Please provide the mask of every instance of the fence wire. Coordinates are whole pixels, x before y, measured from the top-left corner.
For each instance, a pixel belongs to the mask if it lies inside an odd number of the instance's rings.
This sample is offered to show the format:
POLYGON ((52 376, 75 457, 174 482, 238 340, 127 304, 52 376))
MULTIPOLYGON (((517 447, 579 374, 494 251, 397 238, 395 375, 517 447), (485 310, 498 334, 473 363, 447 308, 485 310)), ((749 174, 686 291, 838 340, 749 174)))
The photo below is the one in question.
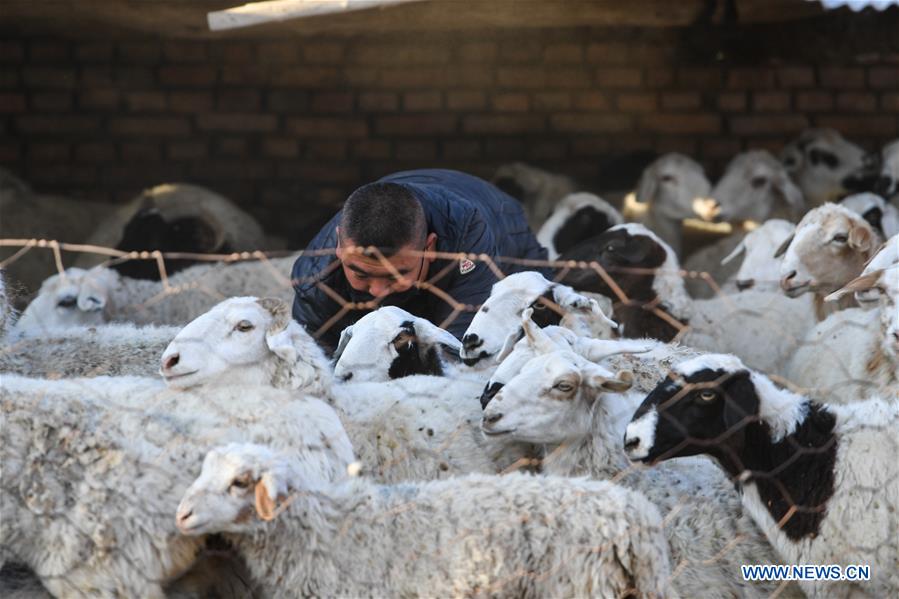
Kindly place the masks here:
MULTIPOLYGON (((198 476, 205 452, 220 444, 243 440, 267 441, 285 450, 295 449, 284 415, 301 414, 296 397, 276 396, 268 406, 217 403, 213 391, 198 415, 191 411, 203 389, 187 391, 77 379, 69 385, 24 392, 13 384, 0 386, 2 417, 2 515, 0 592, 42 597, 42 586, 57 596, 152 596, 162 591, 174 597, 262 597, 277 591, 277 585, 254 578, 236 550, 233 534, 191 538, 180 536, 174 524, 175 509, 188 486, 198 476), (194 566, 185 572, 173 562, 194 566)), ((112 375, 158 376, 159 358, 175 331, 146 335, 138 351, 132 338, 103 335, 103 323, 182 326, 228 297, 253 295, 293 302, 294 287, 312 282, 338 305, 338 312, 309 334, 320 338, 346 316, 379 308, 380 300, 354 301, 323 282, 323 272, 309 279, 291 279, 291 267, 300 256, 335 255, 333 250, 284 254, 249 252, 212 255, 158 252, 123 252, 110 248, 32 239, 3 239, 0 247, 19 248, 0 264, 9 273, 27 252, 52 251, 60 284, 41 290, 56 317, 45 322, 38 313, 27 335, 7 334, 0 356, 0 372, 50 379, 112 375), (121 280, 104 288, 95 275, 129 260, 155 261, 160 280, 121 280), (82 253, 104 256, 106 261, 87 272, 65 271, 71 256, 82 253), (102 308, 84 312, 76 299, 89 289, 102 298, 102 308), (166 259, 191 260, 197 264, 174 273, 166 272, 166 259), (56 328, 60 323, 92 326, 75 334, 56 328)), ((703 272, 604 267, 601 261, 534 261, 465 253, 409 252, 416 257, 433 258, 439 267, 412 286, 450 307, 442 328, 481 307, 457 301, 440 284, 463 259, 487 267, 501 280, 509 272, 540 268, 557 282, 588 279, 611 299, 615 314, 631 309, 670 327, 672 340, 688 346, 700 341, 742 356, 747 341, 791 349, 767 375, 780 385, 817 399, 846 403, 872 393, 897 402, 896 364, 889 358, 887 322, 896 307, 888 293, 867 319, 845 319, 834 333, 811 338, 798 334, 773 303, 747 306, 738 291, 703 272), (719 320, 707 320, 664 297, 640 298, 634 291, 640 278, 671 281, 698 280, 711 288, 719 320), (791 380, 789 362, 798 355, 815 357, 843 377, 822 387, 813 380, 791 380), (860 369, 857 348, 833 343, 833 336, 851 330, 870 337, 870 356, 860 369), (722 338, 742 329, 748 333, 730 345, 722 338)), ((879 511, 899 486, 899 422, 894 418, 869 427, 888 443, 879 455, 894 456, 893 462, 864 465, 881 472, 882 488, 866 488, 851 476, 833 481, 838 497, 854 496, 861 507, 854 513, 832 514, 819 502, 804 502, 776 476, 807 456, 836 451, 833 439, 811 446, 789 446, 789 458, 767 471, 755 471, 730 444, 726 458, 770 485, 772 500, 785 505, 777 525, 785 530, 802 518, 844 518, 830 527, 844 533, 845 564, 867 555, 898 565, 899 515, 893 510, 886 530, 865 532, 864 510, 879 511)), ((723 499, 700 488, 675 487, 659 505, 666 537, 676 537, 686 521, 701 529, 700 504, 719 502, 733 511, 733 534, 694 551, 672 545, 669 584, 673 594, 688 588, 696 570, 725 569, 744 596, 802 596, 794 582, 743 582, 738 565, 788 563, 772 549, 753 555, 760 533, 739 510, 736 492, 723 499)), ((488 528, 472 528, 462 521, 425 552, 410 547, 401 555, 359 558, 442 563, 460 552, 471 552, 472 573, 459 573, 459 596, 524 596, 559 577, 572 561, 541 569, 539 560, 494 565, 492 571, 479 571, 477 553, 535 518, 526 506, 506 505, 488 528)), ((479 415, 405 437, 358 420, 332 397, 325 397, 340 413, 355 446, 355 435, 375 435, 376 463, 361 463, 362 474, 393 483, 413 461, 427 459, 435 464, 435 477, 449 478, 465 474, 453 452, 480 432, 479 415)), ((614 471, 603 478, 644 492, 655 502, 666 476, 679 476, 674 461, 652 468, 622 461, 622 447, 614 471)), ((517 471, 559 473, 559 464, 591 441, 533 444, 501 474, 517 471)), ((671 454, 690 446, 718 447, 740 436, 755 416, 745 412, 739 422, 714 437, 697 437, 675 419, 665 416, 684 438, 671 454)), ((620 540, 555 538, 548 546, 589 566, 589 556, 611 551, 620 540)), ((683 384, 672 403, 705 388, 724 389, 726 379, 692 384, 673 371, 659 369, 656 382, 679 379, 683 384)), ((421 506, 413 496, 374 518, 390 522, 421 506)), ((378 248, 359 249, 399 280, 402 276, 378 248)), ((350 514, 334 532, 334 544, 366 520, 350 514)), ((614 421, 628 421, 634 410, 610 403, 603 412, 614 421)), ((558 515, 585 499, 579 491, 555 507, 558 515)), ((447 400, 444 387, 423 392, 434 404, 447 400)), ((570 469, 569 475, 591 475, 589 460, 570 469)), ((558 526, 550 514, 538 514, 550 531, 558 526)), ((724 401, 742 411, 745 405, 725 392, 724 401)), ((709 461, 705 480, 723 476, 709 461)), ((532 297, 561 314, 565 310, 553 301, 532 297)), ((571 430, 583 430, 583 422, 572 415, 571 430)), ((707 596, 729 595, 727 590, 710 588, 707 596)), ((291 505, 288 518, 302 518, 291 505)))

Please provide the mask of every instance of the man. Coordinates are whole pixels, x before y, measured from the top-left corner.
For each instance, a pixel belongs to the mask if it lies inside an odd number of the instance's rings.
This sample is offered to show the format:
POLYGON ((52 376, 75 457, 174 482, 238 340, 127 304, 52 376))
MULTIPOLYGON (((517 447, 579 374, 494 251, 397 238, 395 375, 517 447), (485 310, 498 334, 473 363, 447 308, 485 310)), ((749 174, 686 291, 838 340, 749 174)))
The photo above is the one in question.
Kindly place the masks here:
MULTIPOLYGON (((395 305, 443 327, 460 339, 473 317, 475 309, 488 297, 497 275, 483 261, 438 258, 422 252, 470 253, 498 257, 545 260, 548 253, 537 241, 518 202, 484 180, 456 171, 434 169, 399 172, 362 187, 349 196, 342 210, 330 220, 308 246, 307 253, 336 248, 336 255, 325 250, 298 258, 292 272, 296 293, 292 316, 330 350, 335 348, 342 330, 379 305, 395 305), (466 307, 457 310, 445 300, 446 296, 466 307), (379 248, 381 255, 361 251, 369 246, 379 248), (337 298, 357 305, 343 307, 337 298)), ((520 265, 496 262, 505 274, 530 269, 520 265)))

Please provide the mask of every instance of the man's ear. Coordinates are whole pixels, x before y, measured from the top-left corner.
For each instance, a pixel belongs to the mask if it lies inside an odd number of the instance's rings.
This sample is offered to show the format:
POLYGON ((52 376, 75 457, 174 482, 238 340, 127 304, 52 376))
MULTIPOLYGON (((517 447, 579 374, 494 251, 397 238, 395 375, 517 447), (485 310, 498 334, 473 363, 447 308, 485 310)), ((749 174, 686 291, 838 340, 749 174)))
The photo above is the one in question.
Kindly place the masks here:
MULTIPOLYGON (((437 234, 432 232, 428 234, 425 246, 425 251, 432 252, 436 250, 437 234)), ((436 260, 436 256, 425 256, 425 259, 429 262, 433 262, 436 260)))

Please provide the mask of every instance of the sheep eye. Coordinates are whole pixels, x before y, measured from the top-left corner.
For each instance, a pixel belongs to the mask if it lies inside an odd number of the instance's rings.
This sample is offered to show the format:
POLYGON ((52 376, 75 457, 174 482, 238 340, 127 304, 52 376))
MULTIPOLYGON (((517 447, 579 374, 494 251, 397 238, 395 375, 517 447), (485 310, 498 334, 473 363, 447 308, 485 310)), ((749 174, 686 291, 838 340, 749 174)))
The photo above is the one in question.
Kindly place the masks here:
POLYGON ((713 391, 709 390, 704 391, 700 392, 699 396, 702 401, 707 402, 714 401, 717 397, 717 393, 713 391))
POLYGON ((71 308, 75 307, 78 299, 74 296, 66 296, 58 300, 57 307, 67 308, 71 308))
POLYGON ((664 183, 669 183, 676 182, 676 178, 672 175, 668 174, 661 176, 661 181, 664 183))
POLYGON ((848 242, 848 235, 844 234, 836 234, 832 239, 832 241, 836 243, 843 244, 848 242))
POLYGON ((753 177, 750 183, 753 188, 758 189, 765 185, 767 183, 767 179, 764 177, 758 176, 760 177, 753 177))
POLYGON ((241 332, 247 332, 253 330, 255 327, 250 321, 246 320, 241 320, 233 329, 241 332))
POLYGON ((238 489, 247 489, 251 485, 251 481, 249 476, 242 476, 237 478, 232 481, 231 486, 238 489))
POLYGON ((574 385, 568 382, 562 381, 555 384, 554 387, 556 389, 563 392, 569 392, 574 389, 574 385))

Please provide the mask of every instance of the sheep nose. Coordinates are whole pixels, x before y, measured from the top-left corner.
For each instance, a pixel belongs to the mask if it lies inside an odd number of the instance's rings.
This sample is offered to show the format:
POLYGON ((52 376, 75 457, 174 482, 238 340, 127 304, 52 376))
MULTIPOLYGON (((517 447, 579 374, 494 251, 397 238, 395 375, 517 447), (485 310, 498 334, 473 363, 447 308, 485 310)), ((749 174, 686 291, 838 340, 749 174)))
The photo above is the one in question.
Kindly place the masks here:
POLYGON ((163 363, 163 370, 170 370, 176 366, 179 362, 180 358, 180 354, 176 353, 166 358, 163 363))
POLYGON ((475 349, 479 347, 484 343, 482 339, 476 334, 467 334, 463 336, 462 343, 463 347, 466 351, 470 351, 475 349))
POLYGON ((788 291, 792 288, 791 287, 790 282, 796 277, 797 271, 793 270, 781 278, 780 285, 783 290, 788 291))
POLYGON ((177 519, 178 523, 183 523, 192 516, 192 510, 188 509, 188 510, 181 512, 180 511, 177 515, 177 519))
POLYGON ((754 279, 746 279, 742 280, 736 280, 736 286, 739 291, 742 291, 751 288, 755 283, 754 279))
POLYGON ((486 424, 494 424, 503 418, 503 413, 495 413, 484 415, 483 419, 486 424))
POLYGON ((640 442, 638 438, 631 438, 629 439, 625 439, 624 447, 626 450, 630 450, 634 449, 638 446, 640 442))

